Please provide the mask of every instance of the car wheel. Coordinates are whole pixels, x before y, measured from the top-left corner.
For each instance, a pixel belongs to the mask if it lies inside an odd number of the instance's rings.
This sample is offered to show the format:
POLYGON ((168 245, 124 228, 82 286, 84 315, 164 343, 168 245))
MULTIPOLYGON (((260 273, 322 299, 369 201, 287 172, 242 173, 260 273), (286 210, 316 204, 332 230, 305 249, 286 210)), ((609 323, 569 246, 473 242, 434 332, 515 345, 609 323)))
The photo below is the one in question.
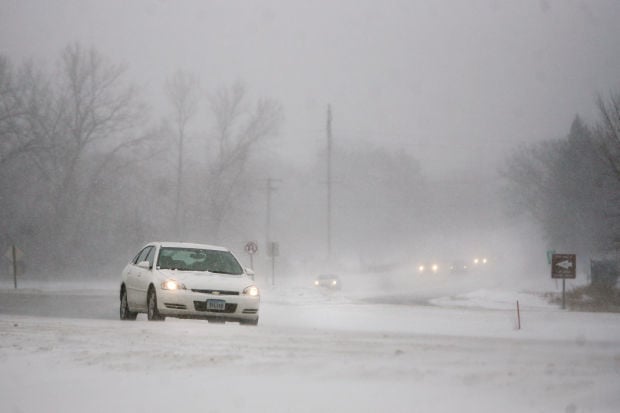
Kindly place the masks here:
POLYGON ((258 317, 257 319, 251 320, 241 320, 240 323, 241 325, 256 326, 258 325, 258 317))
POLYGON ((137 312, 132 312, 129 310, 127 298, 127 294, 125 288, 123 288, 121 293, 120 304, 120 319, 123 320, 136 320, 137 316, 137 312))
POLYGON ((153 321, 162 321, 166 318, 160 314, 157 307, 157 299, 155 289, 151 288, 148 293, 147 300, 147 316, 148 320, 153 321))

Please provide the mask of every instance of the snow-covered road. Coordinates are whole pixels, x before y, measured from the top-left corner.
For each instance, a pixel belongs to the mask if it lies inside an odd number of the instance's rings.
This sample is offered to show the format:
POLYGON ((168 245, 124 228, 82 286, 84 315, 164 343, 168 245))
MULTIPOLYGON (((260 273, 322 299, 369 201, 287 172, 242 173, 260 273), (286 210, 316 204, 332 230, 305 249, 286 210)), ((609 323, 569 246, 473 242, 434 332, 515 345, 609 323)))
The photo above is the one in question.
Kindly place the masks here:
POLYGON ((274 288, 264 290, 260 325, 253 328, 232 323, 222 325, 196 320, 167 319, 164 323, 150 323, 141 316, 136 322, 116 321, 116 291, 103 289, 57 290, 0 290, 0 412, 157 412, 180 411, 227 412, 388 412, 616 412, 620 410, 620 315, 565 312, 544 303, 537 297, 491 290, 480 290, 449 297, 436 297, 431 305, 409 304, 402 292, 396 305, 370 299, 359 292, 323 295, 305 288, 274 288), (516 330, 512 301, 515 297, 523 303, 522 330, 516 330))

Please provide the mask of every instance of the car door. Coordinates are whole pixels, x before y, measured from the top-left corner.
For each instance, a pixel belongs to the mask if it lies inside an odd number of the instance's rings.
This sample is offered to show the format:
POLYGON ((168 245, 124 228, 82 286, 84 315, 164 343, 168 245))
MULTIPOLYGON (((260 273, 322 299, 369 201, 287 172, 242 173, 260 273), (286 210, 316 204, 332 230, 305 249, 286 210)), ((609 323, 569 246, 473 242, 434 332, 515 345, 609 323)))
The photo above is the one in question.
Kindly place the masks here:
POLYGON ((127 297, 129 305, 132 310, 144 310, 146 307, 146 298, 147 290, 150 280, 150 274, 154 258, 155 246, 146 246, 133 260, 127 275, 126 288, 127 286, 127 297), (141 268, 138 264, 144 261, 149 261, 151 269, 141 268))

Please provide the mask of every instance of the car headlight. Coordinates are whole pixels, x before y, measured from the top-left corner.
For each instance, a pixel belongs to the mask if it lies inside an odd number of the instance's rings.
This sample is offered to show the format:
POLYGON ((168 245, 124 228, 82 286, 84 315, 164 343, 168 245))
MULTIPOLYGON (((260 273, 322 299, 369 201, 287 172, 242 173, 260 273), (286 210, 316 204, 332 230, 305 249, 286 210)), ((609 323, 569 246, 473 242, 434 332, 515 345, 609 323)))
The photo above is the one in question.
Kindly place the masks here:
POLYGON ((436 264, 435 263, 432 267, 432 271, 435 272, 439 271, 438 270, 438 265, 436 264))
POLYGON ((423 265, 420 265, 418 268, 419 272, 424 272, 425 268, 423 265))
POLYGON ((259 288, 253 285, 248 287, 247 287, 243 290, 243 294, 245 295, 249 295, 250 296, 255 297, 259 296, 259 288))
POLYGON ((185 285, 173 279, 168 279, 161 283, 161 288, 165 290, 184 290, 186 289, 185 285))
POLYGON ((337 283, 337 280, 334 280, 330 283, 334 286, 337 285, 338 281, 337 283))

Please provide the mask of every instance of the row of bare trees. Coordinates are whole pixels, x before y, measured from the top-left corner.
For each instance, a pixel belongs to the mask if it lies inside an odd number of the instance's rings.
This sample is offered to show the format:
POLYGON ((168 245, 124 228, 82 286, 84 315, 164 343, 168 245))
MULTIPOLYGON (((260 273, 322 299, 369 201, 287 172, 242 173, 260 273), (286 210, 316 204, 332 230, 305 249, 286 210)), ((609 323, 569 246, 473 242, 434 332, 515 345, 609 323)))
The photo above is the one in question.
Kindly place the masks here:
POLYGON ((146 240, 158 237, 179 239, 206 233, 216 242, 227 220, 233 221, 239 198, 238 184, 251 167, 252 155, 263 141, 276 135, 281 119, 281 109, 276 101, 262 99, 253 104, 241 82, 209 93, 202 91, 196 76, 182 71, 170 76, 163 90, 171 108, 170 115, 162 122, 154 122, 152 114, 142 102, 141 92, 129 82, 126 67, 112 62, 96 50, 75 44, 67 47, 60 54, 56 68, 51 71, 32 62, 16 65, 4 56, 0 56, 0 223, 0 249, 16 243, 27 253, 32 272, 43 273, 42 269, 89 268, 105 268, 111 256, 126 259, 127 250, 146 240))
POLYGON ((606 254, 617 249, 620 238, 620 93, 613 93, 607 98, 598 97, 599 119, 594 125, 588 126, 577 116, 572 123, 569 134, 564 138, 523 146, 510 157, 503 172, 507 180, 507 199, 514 211, 527 212, 541 225, 550 247, 589 255, 606 254))

